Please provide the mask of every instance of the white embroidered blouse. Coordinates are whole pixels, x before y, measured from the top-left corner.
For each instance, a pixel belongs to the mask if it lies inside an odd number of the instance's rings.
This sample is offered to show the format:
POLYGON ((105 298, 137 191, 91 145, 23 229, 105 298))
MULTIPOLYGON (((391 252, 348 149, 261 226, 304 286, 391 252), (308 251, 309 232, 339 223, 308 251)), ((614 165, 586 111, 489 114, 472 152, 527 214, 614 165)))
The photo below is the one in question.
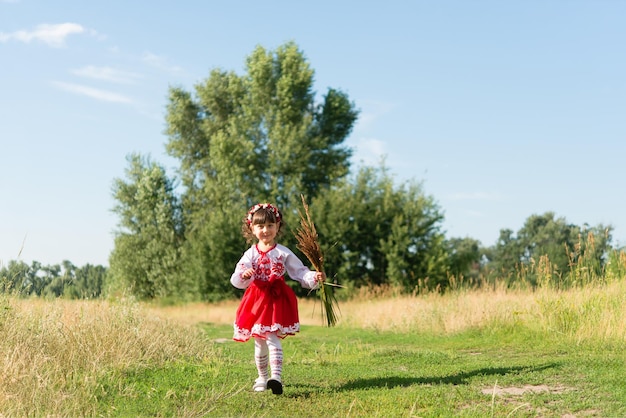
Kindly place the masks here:
POLYGON ((315 280, 315 272, 306 267, 298 257, 288 248, 280 244, 275 244, 277 245, 266 253, 261 252, 255 244, 245 252, 237 264, 235 270, 230 279, 232 285, 239 289, 246 289, 253 280, 269 281, 271 275, 283 276, 286 272, 290 278, 299 282, 304 288, 311 289, 316 289, 319 285, 315 280), (241 276, 243 272, 251 268, 255 271, 252 279, 244 280, 241 276))

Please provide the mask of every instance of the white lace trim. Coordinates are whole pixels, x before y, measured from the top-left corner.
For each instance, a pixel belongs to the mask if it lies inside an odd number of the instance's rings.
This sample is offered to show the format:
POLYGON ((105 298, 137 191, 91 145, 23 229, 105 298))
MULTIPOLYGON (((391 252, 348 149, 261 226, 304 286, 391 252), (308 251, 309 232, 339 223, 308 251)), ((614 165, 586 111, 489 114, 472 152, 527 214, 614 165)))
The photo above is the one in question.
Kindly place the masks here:
POLYGON ((239 341, 248 341, 253 335, 264 336, 269 333, 275 333, 279 336, 291 335, 299 332, 300 324, 296 323, 290 326, 286 327, 279 324, 274 324, 270 326, 266 326, 259 324, 254 325, 251 330, 240 328, 234 323, 234 335, 233 339, 239 341))

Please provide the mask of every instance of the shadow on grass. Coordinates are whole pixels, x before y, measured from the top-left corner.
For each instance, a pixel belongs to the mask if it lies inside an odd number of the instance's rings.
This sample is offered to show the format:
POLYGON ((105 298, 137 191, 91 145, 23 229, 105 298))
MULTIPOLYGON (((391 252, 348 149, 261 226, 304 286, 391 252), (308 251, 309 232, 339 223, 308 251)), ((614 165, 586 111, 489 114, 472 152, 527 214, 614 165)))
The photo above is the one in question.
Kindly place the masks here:
POLYGON ((556 367, 557 363, 552 363, 540 366, 498 367, 483 368, 471 371, 458 373, 446 376, 428 377, 393 376, 379 377, 352 380, 343 385, 339 386, 336 390, 343 391, 372 388, 383 388, 406 387, 414 385, 433 385, 440 384, 445 385, 449 384, 456 385, 464 385, 469 384, 468 379, 477 376, 486 376, 503 375, 535 372, 556 367))

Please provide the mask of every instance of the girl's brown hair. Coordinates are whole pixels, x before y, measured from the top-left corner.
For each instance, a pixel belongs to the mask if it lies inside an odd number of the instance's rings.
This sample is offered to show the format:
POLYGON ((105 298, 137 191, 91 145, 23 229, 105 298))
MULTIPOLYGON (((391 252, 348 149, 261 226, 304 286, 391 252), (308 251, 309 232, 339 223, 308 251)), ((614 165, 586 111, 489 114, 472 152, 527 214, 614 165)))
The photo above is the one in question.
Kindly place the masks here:
POLYGON ((276 207, 262 207, 252 212, 248 212, 248 216, 242 220, 242 233, 247 243, 253 243, 256 239, 252 230, 252 226, 257 224, 272 223, 278 224, 277 238, 281 235, 283 225, 282 216, 276 207))

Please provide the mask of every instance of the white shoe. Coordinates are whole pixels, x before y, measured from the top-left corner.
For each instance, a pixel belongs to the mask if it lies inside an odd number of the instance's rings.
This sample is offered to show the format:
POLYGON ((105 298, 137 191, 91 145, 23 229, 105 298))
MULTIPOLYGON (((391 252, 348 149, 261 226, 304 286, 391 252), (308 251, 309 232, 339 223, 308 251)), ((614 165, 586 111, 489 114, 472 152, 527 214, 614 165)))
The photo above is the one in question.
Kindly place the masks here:
POLYGON ((267 388, 267 383, 265 379, 260 377, 256 379, 254 384, 253 386, 253 390, 256 392, 261 392, 266 390, 267 388))

